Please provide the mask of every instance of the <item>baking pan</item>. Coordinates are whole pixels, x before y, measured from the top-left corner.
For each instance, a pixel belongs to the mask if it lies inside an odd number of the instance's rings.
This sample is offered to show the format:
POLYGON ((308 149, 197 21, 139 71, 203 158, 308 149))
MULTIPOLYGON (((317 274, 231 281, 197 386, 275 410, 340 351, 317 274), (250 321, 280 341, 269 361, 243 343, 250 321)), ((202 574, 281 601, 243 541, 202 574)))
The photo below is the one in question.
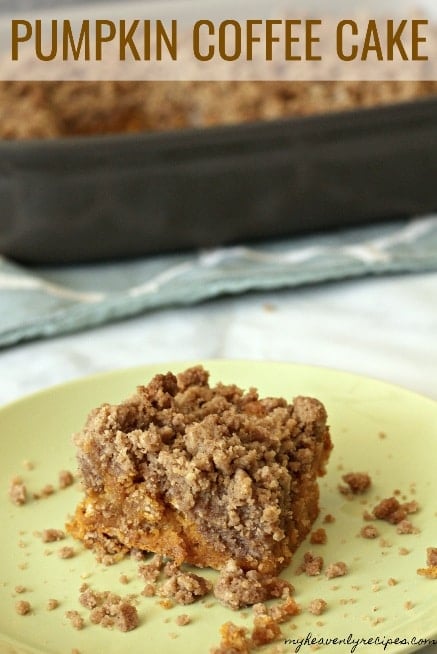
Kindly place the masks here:
POLYGON ((378 108, 252 124, 157 133, 0 143, 0 253, 30 264, 53 264, 105 260, 297 235, 322 230, 335 229, 437 210, 437 97, 378 108))

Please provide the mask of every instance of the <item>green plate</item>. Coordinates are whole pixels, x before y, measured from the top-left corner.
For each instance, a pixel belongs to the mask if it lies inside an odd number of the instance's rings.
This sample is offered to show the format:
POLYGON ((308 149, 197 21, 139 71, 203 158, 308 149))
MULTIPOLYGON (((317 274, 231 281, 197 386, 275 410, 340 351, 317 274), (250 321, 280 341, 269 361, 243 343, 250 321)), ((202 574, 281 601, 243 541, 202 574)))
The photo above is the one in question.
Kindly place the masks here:
MULTIPOLYGON (((310 638, 400 639, 385 650, 393 654, 417 649, 412 639, 436 638, 437 582, 416 575, 416 569, 425 565, 426 547, 437 546, 437 478, 436 474, 437 404, 432 400, 382 382, 332 370, 295 365, 262 362, 212 361, 203 363, 211 372, 212 381, 234 382, 243 387, 256 386, 262 395, 281 395, 289 399, 298 394, 314 395, 327 406, 334 446, 327 476, 321 480, 321 514, 315 526, 321 526, 325 513, 334 514, 336 521, 325 525, 328 536, 327 545, 302 544, 291 566, 283 573, 293 584, 303 613, 282 627, 285 639, 307 639, 299 651, 312 652, 310 638), (356 536, 363 524, 362 512, 397 489, 408 499, 417 499, 422 509, 411 518, 421 533, 399 536, 394 526, 380 521, 377 526, 386 543, 356 536), (326 562, 345 561, 350 568, 346 576, 331 580, 294 574, 306 550, 317 550, 326 562), (337 491, 342 473, 349 471, 369 471, 374 482, 369 494, 349 500, 337 491), (323 616, 312 616, 307 610, 310 600, 323 597, 329 605, 323 616), (410 553, 401 556, 398 548, 405 548, 410 553), (389 578, 397 579, 397 585, 388 585, 389 578)), ((75 469, 75 454, 70 434, 81 428, 89 410, 102 402, 119 402, 158 372, 181 370, 189 364, 177 363, 153 365, 94 376, 43 391, 0 409, 0 433, 2 442, 0 519, 2 527, 0 573, 0 653, 5 654, 69 654, 74 647, 82 654, 154 653, 207 654, 212 646, 219 643, 219 626, 230 619, 237 624, 251 625, 251 609, 236 613, 208 600, 186 607, 162 608, 156 598, 139 597, 140 627, 126 634, 89 624, 80 632, 73 629, 64 613, 74 608, 87 618, 87 611, 78 604, 79 587, 85 579, 94 589, 114 591, 122 595, 139 593, 144 585, 136 576, 136 564, 129 559, 109 568, 96 564, 93 555, 71 539, 46 545, 33 532, 47 528, 63 528, 67 515, 73 511, 81 493, 77 485, 57 492, 45 499, 33 500, 18 508, 7 498, 7 486, 13 475, 21 476, 32 493, 49 483, 56 485, 60 469, 75 469), (74 558, 61 560, 55 551, 67 543, 77 549, 74 558), (19 617, 14 604, 21 599, 30 601, 32 613, 19 617), (191 624, 177 626, 176 617, 183 613, 190 614, 191 624), (45 607, 49 598, 59 599, 59 607, 51 612, 45 607), (23 463, 26 459, 34 463, 34 470, 27 470, 23 463), (15 586, 24 585, 27 591, 17 596, 15 586), (128 575, 129 584, 120 583, 120 574, 128 575)), ((265 652, 294 652, 296 645, 281 642, 263 648, 265 652)), ((322 647, 325 651, 350 652, 353 644, 322 647)), ((360 644, 355 651, 368 651, 369 645, 360 644)))

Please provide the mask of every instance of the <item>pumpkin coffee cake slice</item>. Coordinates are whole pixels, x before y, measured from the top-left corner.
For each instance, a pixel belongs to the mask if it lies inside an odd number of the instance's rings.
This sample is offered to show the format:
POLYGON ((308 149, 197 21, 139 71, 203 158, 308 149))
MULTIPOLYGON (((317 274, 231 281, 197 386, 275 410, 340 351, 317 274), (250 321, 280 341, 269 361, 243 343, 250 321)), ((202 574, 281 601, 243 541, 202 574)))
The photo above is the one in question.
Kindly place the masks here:
POLYGON ((158 553, 176 562, 221 569, 230 559, 243 569, 275 574, 290 562, 292 554, 308 533, 318 513, 319 491, 317 477, 323 474, 332 446, 323 405, 314 398, 296 397, 292 404, 281 398, 260 398, 255 388, 245 392, 234 384, 209 386, 209 372, 198 365, 177 375, 170 373, 155 376, 147 386, 140 386, 132 397, 118 405, 105 404, 91 412, 83 430, 74 437, 85 495, 67 529, 96 553, 99 560, 109 564, 132 550, 158 553))

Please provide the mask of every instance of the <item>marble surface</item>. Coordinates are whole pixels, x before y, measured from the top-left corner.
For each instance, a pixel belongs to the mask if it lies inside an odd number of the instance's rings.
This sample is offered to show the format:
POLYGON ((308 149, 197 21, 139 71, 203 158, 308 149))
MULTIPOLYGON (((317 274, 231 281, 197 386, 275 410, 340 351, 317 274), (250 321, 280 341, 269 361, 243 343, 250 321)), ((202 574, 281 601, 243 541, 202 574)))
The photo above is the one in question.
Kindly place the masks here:
MULTIPOLYGON (((48 386, 96 372, 155 362, 217 358, 277 360, 325 366, 383 379, 437 399, 437 273, 375 277, 337 283, 330 283, 286 291, 253 294, 210 301, 193 307, 163 310, 98 328, 55 339, 33 342, 0 351, 0 404, 48 386)), ((437 654, 437 645, 421 650, 427 654, 437 654)))

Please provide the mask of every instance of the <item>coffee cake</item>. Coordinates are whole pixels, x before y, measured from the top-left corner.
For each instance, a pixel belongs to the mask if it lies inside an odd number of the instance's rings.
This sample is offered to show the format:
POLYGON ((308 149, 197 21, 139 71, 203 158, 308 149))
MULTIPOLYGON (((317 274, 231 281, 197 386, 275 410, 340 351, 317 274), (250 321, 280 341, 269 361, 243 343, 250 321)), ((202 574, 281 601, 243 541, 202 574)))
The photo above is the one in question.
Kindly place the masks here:
POLYGON ((74 436, 85 495, 66 529, 95 552, 99 560, 110 564, 132 550, 154 552, 175 562, 220 569, 231 560, 243 570, 256 570, 265 574, 276 573, 290 562, 292 554, 308 533, 318 513, 318 476, 323 474, 332 447, 323 404, 314 398, 296 397, 292 404, 281 398, 260 398, 255 389, 244 391, 235 385, 209 385, 209 372, 198 365, 177 375, 170 373, 155 376, 147 386, 140 386, 131 398, 117 405, 104 404, 91 412, 83 430, 74 436))

